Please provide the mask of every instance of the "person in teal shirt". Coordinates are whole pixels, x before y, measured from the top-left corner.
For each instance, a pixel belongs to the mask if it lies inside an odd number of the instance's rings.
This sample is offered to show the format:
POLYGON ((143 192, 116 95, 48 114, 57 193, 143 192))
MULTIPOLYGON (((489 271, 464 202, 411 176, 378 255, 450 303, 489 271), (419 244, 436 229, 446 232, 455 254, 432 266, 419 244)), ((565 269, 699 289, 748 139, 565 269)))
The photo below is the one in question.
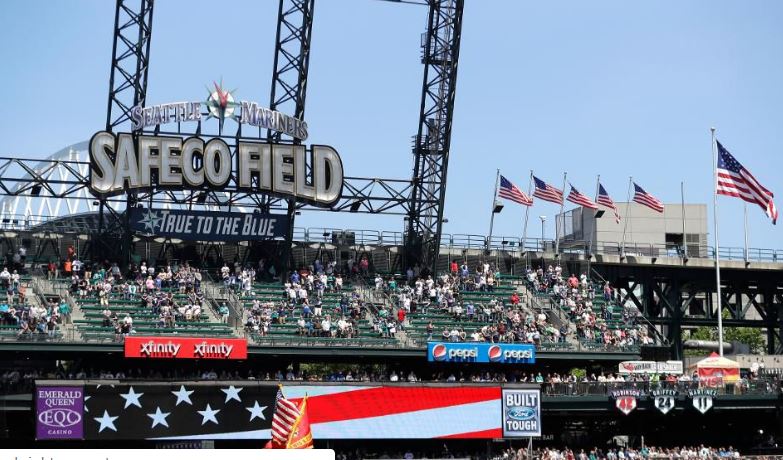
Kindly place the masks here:
POLYGON ((71 309, 68 303, 63 299, 60 303, 58 308, 59 314, 63 317, 65 321, 63 322, 70 323, 71 321, 71 309))

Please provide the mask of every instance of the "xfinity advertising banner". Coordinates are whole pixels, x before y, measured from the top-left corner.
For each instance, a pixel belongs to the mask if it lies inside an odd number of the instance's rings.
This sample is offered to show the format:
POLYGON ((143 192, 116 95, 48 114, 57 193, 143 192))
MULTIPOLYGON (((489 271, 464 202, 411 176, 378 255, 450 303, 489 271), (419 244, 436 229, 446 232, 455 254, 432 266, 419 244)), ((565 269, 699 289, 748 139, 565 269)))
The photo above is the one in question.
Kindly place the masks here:
POLYGON ((503 428, 503 438, 536 437, 541 436, 541 421, 540 390, 534 389, 503 389, 502 394, 503 428))
POLYGON ((132 208, 130 215, 130 222, 131 228, 135 233, 198 241, 223 241, 232 242, 286 237, 288 226, 288 219, 283 215, 228 212, 212 212, 177 210, 158 210, 142 208, 132 208))
POLYGON ((247 358, 247 339, 170 337, 151 337, 127 336, 124 342, 125 358, 150 358, 173 359, 223 359, 230 360, 247 358))
POLYGON ((535 362, 535 346, 530 344, 505 344, 471 343, 429 342, 427 354, 428 361, 435 362, 466 362, 489 363, 522 363, 531 364, 535 362))

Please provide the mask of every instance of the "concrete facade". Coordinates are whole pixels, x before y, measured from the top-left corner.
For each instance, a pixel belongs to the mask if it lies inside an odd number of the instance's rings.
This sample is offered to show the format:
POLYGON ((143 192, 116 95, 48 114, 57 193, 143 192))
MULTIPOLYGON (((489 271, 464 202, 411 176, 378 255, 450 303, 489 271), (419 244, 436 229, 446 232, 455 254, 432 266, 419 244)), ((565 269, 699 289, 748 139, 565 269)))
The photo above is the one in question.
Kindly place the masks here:
MULTIPOLYGON (((615 203, 622 219, 617 224, 613 212, 601 207, 604 212, 603 217, 595 218, 596 212, 582 207, 569 210, 558 216, 558 230, 563 242, 574 241, 592 242, 595 252, 612 254, 621 244, 625 230, 625 253, 656 256, 675 255, 682 245, 683 225, 683 206, 679 204, 665 204, 665 213, 658 213, 647 207, 634 203, 615 203)), ((684 204, 685 229, 689 255, 693 257, 706 257, 708 243, 707 218, 707 204, 684 204)))

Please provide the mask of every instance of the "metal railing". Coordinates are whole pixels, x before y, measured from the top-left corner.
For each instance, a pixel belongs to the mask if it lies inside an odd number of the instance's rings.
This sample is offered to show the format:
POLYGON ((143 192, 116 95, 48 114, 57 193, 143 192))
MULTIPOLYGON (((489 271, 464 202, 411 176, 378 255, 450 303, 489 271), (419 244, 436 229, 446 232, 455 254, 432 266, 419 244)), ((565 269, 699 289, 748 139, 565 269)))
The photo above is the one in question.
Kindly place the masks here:
MULTIPOLYGON (((327 244, 343 246, 357 246, 388 247, 405 245, 405 232, 358 229, 343 229, 327 227, 295 227, 293 233, 294 242, 309 244, 327 244)), ((629 241, 624 244, 614 241, 595 241, 575 240, 567 237, 560 239, 559 250, 565 254, 596 254, 632 257, 636 256, 655 257, 686 257, 685 250, 681 245, 669 244, 641 243, 629 241)), ((555 240, 529 237, 524 240, 517 236, 494 235, 490 238, 479 234, 441 234, 441 247, 459 250, 494 250, 512 253, 539 252, 550 253, 555 251, 555 240)), ((721 246, 720 251, 720 259, 736 261, 783 263, 783 249, 759 248, 748 248, 747 253, 743 247, 721 246)), ((21 238, 18 232, 34 232, 37 226, 57 219, 51 216, 21 215, 7 215, 0 217, 0 236, 7 238, 21 238)), ((707 245, 689 244, 687 248, 687 258, 715 259, 715 247, 707 245)), ((59 235, 57 231, 48 231, 40 234, 26 235, 26 237, 46 238, 59 235)), ((90 226, 68 229, 66 233, 90 233, 90 226)), ((85 219, 95 217, 90 214, 84 214, 85 219)))
MULTIPOLYGON (((686 394, 688 390, 700 389, 700 381, 694 381, 661 382, 639 381, 615 382, 582 382, 570 383, 566 382, 558 383, 542 383, 542 394, 549 396, 571 396, 576 397, 594 395, 594 396, 609 395, 614 391, 623 390, 638 390, 645 393, 653 390, 664 389, 676 390, 681 394, 686 394)), ((749 395, 778 394, 780 390, 780 381, 769 379, 752 380, 740 379, 739 381, 714 385, 717 395, 749 395)))

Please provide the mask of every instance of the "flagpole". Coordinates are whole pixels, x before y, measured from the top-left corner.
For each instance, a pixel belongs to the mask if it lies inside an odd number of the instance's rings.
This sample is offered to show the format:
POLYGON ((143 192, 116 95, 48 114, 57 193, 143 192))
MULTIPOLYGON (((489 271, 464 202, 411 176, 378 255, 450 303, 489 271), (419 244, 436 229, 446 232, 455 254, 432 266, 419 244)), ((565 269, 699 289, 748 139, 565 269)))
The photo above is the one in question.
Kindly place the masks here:
MULTIPOLYGON (((527 231, 529 215, 530 207, 532 206, 526 206, 525 213, 524 221, 523 230, 522 244, 521 251, 526 252, 526 247, 527 231)), ((528 194, 528 196, 532 201, 532 185, 533 171, 531 170, 530 172, 528 194)))
MULTIPOLYGON (((597 210, 593 210, 593 223, 590 235, 588 247, 589 254, 593 253, 592 252, 593 234, 597 237, 597 221, 596 214, 597 210)), ((597 174, 596 189, 594 197, 595 202, 597 205, 598 200, 600 185, 600 174, 597 174)), ((588 277, 590 276, 589 269, 588 270, 588 277)), ((588 260, 588 266, 589 264, 589 258, 588 260)))
POLYGON ((621 249, 621 257, 625 257, 625 244, 626 232, 628 224, 628 216, 631 204, 631 198, 632 176, 629 177, 629 182, 625 214, 625 219, 622 238, 621 249))
POLYGON ((718 180, 717 165, 717 157, 715 133, 716 129, 712 126, 711 131, 713 180, 714 178, 713 190, 714 234, 715 256, 716 287, 717 295, 717 309, 718 331, 718 337, 719 355, 723 357, 723 335, 722 312, 722 299, 720 269, 719 244, 718 225, 718 216, 717 193, 718 180))
POLYGON ((687 259, 688 255, 687 241, 686 234, 686 214, 685 210, 684 187, 684 181, 681 181, 681 208, 682 222, 683 252, 683 256, 682 254, 683 259, 687 259))
POLYGON ((486 246, 487 251, 489 251, 491 247, 491 241, 493 230, 495 210, 495 204, 497 200, 497 194, 500 174, 497 168, 496 182, 493 194, 491 209, 491 217, 489 231, 489 236, 487 241, 486 246))
POLYGON ((748 237, 748 229, 747 206, 747 202, 743 202, 744 214, 744 257, 746 265, 749 261, 748 237))
POLYGON ((567 172, 564 172, 563 186, 561 190, 562 192, 561 204, 560 213, 556 218, 555 225, 556 236, 555 247, 555 256, 559 261, 559 245, 560 233, 558 228, 560 221, 560 217, 564 218, 563 219, 563 224, 565 220, 563 215, 564 208, 565 196, 565 191, 567 176, 567 172))

